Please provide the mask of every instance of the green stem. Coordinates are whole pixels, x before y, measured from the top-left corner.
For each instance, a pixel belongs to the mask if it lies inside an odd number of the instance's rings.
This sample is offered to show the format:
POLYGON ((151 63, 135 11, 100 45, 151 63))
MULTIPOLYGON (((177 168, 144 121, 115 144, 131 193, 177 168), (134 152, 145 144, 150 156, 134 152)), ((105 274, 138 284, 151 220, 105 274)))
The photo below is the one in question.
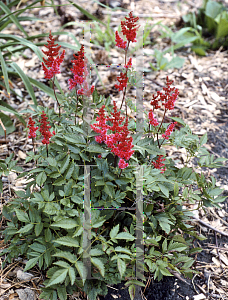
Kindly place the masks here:
MULTIPOLYGON (((165 109, 164 113, 163 118, 159 127, 156 134, 157 134, 157 140, 159 148, 160 148, 162 144, 161 145, 159 143, 158 133, 159 133, 161 127, 164 120, 167 109, 165 109)), ((161 142, 163 143, 165 141, 161 142)))
POLYGON ((53 89, 56 100, 58 104, 59 110, 59 119, 61 117, 60 108, 60 104, 59 104, 55 90, 55 83, 54 85, 55 76, 54 76, 52 81, 53 85, 53 89))

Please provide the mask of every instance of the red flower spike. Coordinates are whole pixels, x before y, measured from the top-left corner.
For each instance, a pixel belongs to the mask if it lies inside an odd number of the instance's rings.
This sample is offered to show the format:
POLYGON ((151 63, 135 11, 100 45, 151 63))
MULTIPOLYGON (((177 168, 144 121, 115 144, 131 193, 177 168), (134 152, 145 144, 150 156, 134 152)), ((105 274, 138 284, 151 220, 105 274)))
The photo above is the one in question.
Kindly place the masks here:
POLYGON ((161 107, 161 106, 157 105, 160 100, 163 106, 164 106, 166 110, 173 110, 175 102, 179 94, 179 92, 177 88, 173 87, 171 89, 170 85, 174 82, 173 81, 168 79, 168 77, 167 75, 166 82, 166 87, 163 88, 164 94, 160 91, 158 91, 156 96, 153 95, 153 98, 150 104, 154 106, 154 109, 157 109, 161 107))
POLYGON ((48 144, 50 143, 49 139, 53 136, 53 133, 55 136, 55 132, 54 130, 52 135, 49 130, 52 127, 47 124, 51 123, 48 121, 47 122, 48 118, 47 116, 46 118, 46 115, 43 110, 42 112, 41 119, 38 121, 41 123, 39 131, 40 131, 43 136, 43 138, 42 143, 44 144, 48 144))
POLYGON ((153 113, 152 108, 149 112, 148 116, 149 120, 149 123, 154 126, 158 126, 159 124, 156 118, 155 119, 153 113))
POLYGON ((115 84, 115 87, 120 91, 122 91, 124 87, 127 87, 128 78, 126 74, 127 73, 121 73, 120 76, 117 77, 118 82, 119 80, 119 85, 115 84))
POLYGON ((58 44, 54 44, 55 40, 51 34, 51 31, 50 31, 48 43, 48 45, 44 45, 47 49, 48 47, 48 51, 46 51, 42 50, 42 52, 48 56, 48 59, 43 58, 42 67, 45 74, 45 78, 50 79, 56 74, 59 74, 60 72, 60 64, 63 62, 65 54, 65 49, 59 57, 58 53, 61 46, 58 46, 58 44), (58 56, 55 58, 53 57, 58 56))
POLYGON ((167 140, 168 140, 174 128, 177 123, 178 122, 174 122, 170 124, 166 130, 164 135, 163 133, 162 136, 162 137, 166 139, 167 140))
POLYGON ((35 121, 34 122, 30 116, 28 124, 29 132, 28 138, 35 138, 36 136, 36 130, 40 127, 34 127, 35 121))
POLYGON ((126 48, 127 42, 122 39, 119 35, 118 31, 116 31, 115 34, 116 38, 115 39, 117 48, 118 47, 124 49, 126 48))
POLYGON ((161 169, 161 173, 165 173, 164 172, 166 169, 166 167, 162 168, 165 164, 164 164, 161 162, 166 160, 164 159, 166 158, 162 159, 163 155, 159 155, 157 160, 154 162, 151 163, 154 165, 154 168, 159 169, 161 169))
POLYGON ((127 64, 128 65, 123 66, 127 69, 132 67, 132 58, 130 58, 127 64))
POLYGON ((129 17, 125 17, 126 21, 121 21, 121 26, 123 35, 125 35, 128 41, 135 42, 136 42, 136 32, 140 26, 139 24, 136 28, 136 23, 139 19, 139 17, 133 17, 133 15, 131 11, 129 14, 129 17))
POLYGON ((126 168, 129 164, 127 163, 122 159, 121 158, 118 164, 119 168, 122 169, 126 168))
POLYGON ((93 93, 94 89, 94 86, 89 87, 89 84, 87 80, 87 76, 89 73, 87 67, 88 60, 85 58, 84 51, 84 47, 82 44, 80 51, 79 50, 76 56, 74 53, 75 60, 70 61, 73 63, 73 68, 71 68, 71 70, 73 74, 73 79, 69 79, 68 81, 69 89, 71 90, 77 86, 77 85, 81 86, 79 90, 77 90, 77 94, 80 95, 84 95, 89 96, 93 93))
POLYGON ((117 102, 113 101, 113 111, 110 116, 105 117, 104 110, 105 106, 104 105, 100 108, 99 112, 99 116, 96 118, 97 124, 91 125, 91 128, 96 132, 101 134, 95 138, 98 143, 104 142, 111 149, 111 152, 120 158, 119 165, 120 168, 125 168, 129 165, 123 160, 129 160, 134 152, 132 143, 133 139, 132 137, 128 137, 129 132, 128 129, 128 119, 126 118, 123 126, 119 126, 124 122, 124 117, 120 117, 120 110, 118 113, 116 103, 117 102), (105 121, 110 121, 112 125, 107 125, 105 121), (107 134, 107 130, 109 130, 114 133, 107 134))

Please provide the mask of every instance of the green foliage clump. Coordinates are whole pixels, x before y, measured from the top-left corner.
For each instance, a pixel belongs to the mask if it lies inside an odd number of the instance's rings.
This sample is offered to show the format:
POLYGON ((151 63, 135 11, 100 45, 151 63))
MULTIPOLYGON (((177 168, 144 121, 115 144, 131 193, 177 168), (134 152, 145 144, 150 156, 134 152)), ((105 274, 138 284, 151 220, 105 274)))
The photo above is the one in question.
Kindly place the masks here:
POLYGON ((187 25, 189 25, 196 30, 201 37, 196 41, 192 47, 192 50, 196 53, 200 55, 205 55, 207 49, 219 49, 222 45, 225 50, 228 46, 228 11, 226 7, 222 3, 210 0, 204 0, 203 6, 199 9, 197 13, 190 13, 182 17, 184 21, 187 25))

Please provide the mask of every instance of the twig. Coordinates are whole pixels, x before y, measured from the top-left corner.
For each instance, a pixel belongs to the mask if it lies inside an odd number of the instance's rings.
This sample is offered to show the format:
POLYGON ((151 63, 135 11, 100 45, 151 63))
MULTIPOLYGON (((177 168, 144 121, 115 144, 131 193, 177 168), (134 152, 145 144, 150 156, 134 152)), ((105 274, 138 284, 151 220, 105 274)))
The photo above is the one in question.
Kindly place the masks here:
POLYGON ((198 222, 204 226, 209 228, 221 234, 222 235, 223 235, 228 237, 228 233, 226 233, 215 228, 201 220, 193 216, 191 217, 196 220, 198 222))
POLYGON ((0 123, 4 131, 5 135, 5 142, 6 140, 6 129, 3 123, 2 122, 1 117, 0 119, 0 123))
POLYGON ((218 246, 217 236, 216 232, 214 232, 215 236, 215 241, 217 249, 216 247, 216 249, 220 264, 222 271, 223 273, 224 271, 224 269, 223 269, 221 260, 219 251, 218 246))

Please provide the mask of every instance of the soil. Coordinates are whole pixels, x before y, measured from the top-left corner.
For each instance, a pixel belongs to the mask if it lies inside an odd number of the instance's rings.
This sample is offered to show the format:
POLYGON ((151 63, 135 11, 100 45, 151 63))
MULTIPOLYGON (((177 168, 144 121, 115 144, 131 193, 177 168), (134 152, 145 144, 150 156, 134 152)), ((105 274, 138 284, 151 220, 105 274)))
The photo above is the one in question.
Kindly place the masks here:
MULTIPOLYGON (((209 50, 205 57, 198 57, 188 49, 178 49, 177 55, 185 58, 186 62, 182 68, 156 72, 144 72, 144 101, 145 109, 150 109, 151 93, 161 89, 167 75, 174 80, 174 85, 180 89, 180 95, 172 115, 181 117, 190 127, 194 133, 200 136, 207 132, 208 138, 206 145, 209 152, 215 156, 228 158, 228 61, 228 53, 221 48, 215 51, 209 50)), ((228 299, 228 239, 215 231, 198 224, 196 229, 208 238, 204 241, 194 241, 194 247, 203 247, 203 251, 196 257, 195 269, 199 272, 192 280, 183 277, 183 281, 174 277, 164 277, 162 281, 148 280, 146 289, 142 288, 136 300, 173 300, 228 299)), ((104 4, 117 9, 111 13, 94 2, 81 0, 76 3, 94 15, 106 22, 109 15, 111 25, 114 30, 126 14, 117 7, 132 10, 138 14, 142 21, 152 25, 160 19, 164 25, 171 27, 181 22, 181 16, 191 11, 196 11, 202 5, 202 1, 194 0, 181 2, 173 0, 138 0, 134 2, 126 0, 102 0, 104 4), (148 15, 154 18, 148 19, 148 15)), ((100 93, 107 96, 111 95, 114 100, 120 101, 114 87, 119 70, 115 65, 120 63, 122 55, 112 48, 108 53, 103 45, 92 46, 91 54, 93 61, 97 64, 98 70, 105 88, 101 85, 94 69, 91 74, 92 81, 100 93), (110 66, 108 71, 106 65, 110 66)), ((77 20, 85 21, 86 17, 78 10, 64 6, 57 16, 52 7, 42 9, 36 8, 30 11, 27 15, 43 18, 41 22, 22 21, 25 31, 35 34, 59 31, 60 27, 70 21, 77 20)), ((5 289, 0 283, 0 300, 20 299, 15 286, 23 289, 28 288, 34 291, 37 300, 44 277, 35 269, 29 270, 33 275, 38 277, 37 285, 32 281, 21 284, 15 276, 18 269, 23 270, 24 265, 23 260, 13 262, 6 271, 2 270, 1 277, 3 283, 13 285, 5 289)), ((32 167, 29 163, 25 164, 26 151, 32 150, 26 139, 26 134, 21 123, 12 114, 16 131, 7 136, 8 143, 4 144, 2 136, 0 148, 0 159, 4 160, 8 153, 14 152, 19 164, 27 169, 32 167)), ((228 199, 217 208, 210 208, 196 212, 196 216, 205 222, 222 231, 228 232, 228 199)), ((32 51, 26 50, 23 57, 12 57, 27 75, 48 85, 48 81, 43 79, 40 62, 32 51)), ((0 100, 5 101, 19 112, 30 107, 33 103, 28 95, 22 81, 12 77, 12 85, 17 94, 21 92, 21 97, 14 95, 9 99, 5 96, 4 92, 0 94, 0 100)), ((228 195, 228 164, 226 161, 221 169, 202 170, 206 176, 215 176, 218 185, 225 189, 223 195, 228 195)), ((0 208, 12 198, 15 190, 23 186, 23 182, 12 177, 4 181, 4 192, 2 196, 0 208)), ((123 289, 124 283, 107 288, 110 292, 105 297, 99 296, 99 300, 130 299, 127 289, 123 289)), ((154 45, 145 46, 146 53, 153 54, 153 47, 160 47, 161 51, 170 45, 170 38, 160 38, 156 29, 150 33, 151 40, 155 41, 154 45)), ((54 101, 38 90, 34 90, 40 105, 49 106, 55 106, 54 101)), ((65 29, 83 42, 82 33, 79 26, 71 25, 65 29)), ((73 51, 68 49, 63 67, 66 71, 68 78, 73 51)), ((178 159, 185 158, 185 153, 175 149, 166 149, 178 159)), ((4 33, 21 35, 15 26, 5 28, 4 33)), ((149 69, 149 62, 154 62, 152 56, 144 55, 144 67, 149 69)), ((66 89, 68 79, 59 79, 61 88, 66 89)), ((86 300, 81 294, 75 294, 68 299, 86 300)), ((61 36, 58 40, 70 43, 67 37, 61 36)), ((55 4, 68 4, 66 0, 54 1, 55 4)), ((35 42, 46 42, 46 38, 37 40, 35 42)), ((222 1, 228 8, 228 0, 222 1)), ((25 7, 27 3, 21 3, 21 7, 25 7)), ((3 239, 1 243, 4 249, 3 239)))

